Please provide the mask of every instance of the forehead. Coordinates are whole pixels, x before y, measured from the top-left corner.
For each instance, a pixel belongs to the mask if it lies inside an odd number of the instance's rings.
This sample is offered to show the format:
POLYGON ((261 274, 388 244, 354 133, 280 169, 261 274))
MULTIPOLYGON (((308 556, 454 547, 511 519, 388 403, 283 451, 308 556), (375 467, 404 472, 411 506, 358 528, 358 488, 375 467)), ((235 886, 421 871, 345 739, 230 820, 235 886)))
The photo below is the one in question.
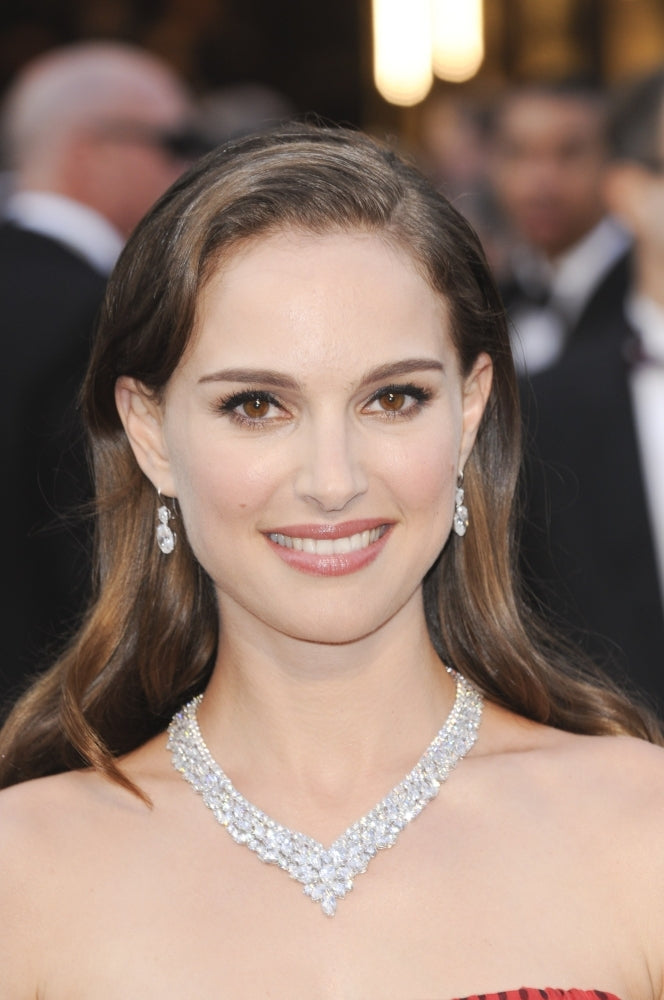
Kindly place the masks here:
POLYGON ((422 340, 447 337, 449 328, 446 304, 442 296, 431 288, 410 256, 378 234, 357 231, 317 234, 295 231, 284 231, 250 240, 234 251, 212 274, 200 294, 191 351, 200 354, 207 352, 246 353, 251 349, 264 359, 315 357, 354 356, 379 349, 408 351, 408 341, 417 336, 422 340))
POLYGON ((532 93, 515 96, 509 99, 498 119, 498 136, 503 139, 535 142, 549 140, 554 141, 574 137, 583 137, 591 141, 600 140, 602 134, 603 116, 598 103, 589 98, 532 93))

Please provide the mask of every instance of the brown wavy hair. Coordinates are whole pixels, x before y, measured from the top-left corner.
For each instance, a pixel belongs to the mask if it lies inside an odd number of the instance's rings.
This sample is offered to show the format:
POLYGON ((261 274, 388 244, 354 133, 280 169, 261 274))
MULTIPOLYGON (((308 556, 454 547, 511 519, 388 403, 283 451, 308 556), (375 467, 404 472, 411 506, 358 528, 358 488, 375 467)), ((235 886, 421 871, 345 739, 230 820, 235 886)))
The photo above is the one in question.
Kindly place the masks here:
POLYGON ((445 298, 451 313, 452 334, 463 374, 468 373, 479 354, 486 351, 494 365, 493 387, 463 480, 473 524, 463 540, 452 534, 425 582, 425 606, 431 636, 442 659, 460 671, 493 701, 531 719, 577 733, 626 733, 661 742, 655 719, 580 665, 580 656, 542 629, 520 598, 514 567, 515 494, 520 462, 520 409, 504 312, 478 238, 463 217, 402 156, 356 131, 341 128, 297 125, 230 143, 203 158, 162 197, 133 233, 110 279, 82 396, 96 483, 95 595, 82 626, 62 656, 18 701, 0 733, 0 785, 90 765, 128 786, 116 759, 162 730, 183 701, 205 688, 214 663, 220 625, 212 583, 193 555, 180 522, 176 550, 165 559, 155 545, 156 506, 154 489, 137 465, 115 408, 114 387, 119 375, 136 377, 159 399, 183 355, 195 325, 197 301, 206 282, 242 242, 278 230, 373 232, 407 252, 431 287, 445 298))

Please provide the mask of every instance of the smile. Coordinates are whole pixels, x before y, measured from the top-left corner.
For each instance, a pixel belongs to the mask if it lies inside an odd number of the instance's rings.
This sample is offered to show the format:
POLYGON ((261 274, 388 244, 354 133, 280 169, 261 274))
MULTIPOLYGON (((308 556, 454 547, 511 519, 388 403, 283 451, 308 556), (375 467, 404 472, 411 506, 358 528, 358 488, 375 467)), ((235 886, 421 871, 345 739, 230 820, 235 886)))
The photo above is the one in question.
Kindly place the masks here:
POLYGON ((317 538, 292 536, 279 533, 270 533, 268 537, 277 545, 290 549, 315 555, 340 555, 363 550, 380 539, 387 532, 388 525, 382 525, 377 527, 338 538, 317 538))

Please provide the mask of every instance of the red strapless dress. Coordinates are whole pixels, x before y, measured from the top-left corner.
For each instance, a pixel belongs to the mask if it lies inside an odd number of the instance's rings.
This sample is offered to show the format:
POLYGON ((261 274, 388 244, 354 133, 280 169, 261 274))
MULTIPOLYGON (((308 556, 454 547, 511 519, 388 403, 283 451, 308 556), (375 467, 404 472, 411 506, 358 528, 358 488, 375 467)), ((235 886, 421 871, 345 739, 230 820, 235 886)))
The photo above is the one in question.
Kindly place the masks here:
POLYGON ((619 1000, 614 995, 601 991, 590 991, 575 989, 568 990, 549 988, 545 989, 521 988, 521 989, 489 994, 480 994, 465 998, 463 1000, 619 1000))

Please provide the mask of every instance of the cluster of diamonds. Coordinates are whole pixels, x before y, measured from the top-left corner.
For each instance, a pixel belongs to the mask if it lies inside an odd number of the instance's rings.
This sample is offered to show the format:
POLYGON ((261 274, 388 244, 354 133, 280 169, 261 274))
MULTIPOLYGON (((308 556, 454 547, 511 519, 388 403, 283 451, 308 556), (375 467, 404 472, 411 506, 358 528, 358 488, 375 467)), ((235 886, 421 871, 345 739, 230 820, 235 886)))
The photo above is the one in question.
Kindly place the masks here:
POLYGON ((468 509, 464 504, 465 491, 461 486, 457 486, 455 497, 455 506, 453 523, 454 529, 457 535, 462 536, 466 533, 469 523, 468 509))
POLYGON ((172 515, 168 508, 164 504, 158 508, 157 514, 158 518, 158 523, 156 532, 157 542, 160 549, 164 554, 169 554, 174 550, 176 537, 175 534, 169 526, 169 521, 172 515))
POLYGON ((442 783, 475 743, 482 710, 482 698, 479 692, 457 673, 456 694, 454 706, 445 723, 411 772, 374 808, 351 826, 329 847, 272 819, 244 798, 212 757, 201 735, 195 714, 203 695, 194 699, 175 715, 169 727, 168 747, 172 754, 173 765, 202 797, 206 805, 235 841, 254 851, 263 862, 278 866, 303 885, 305 894, 320 905, 327 916, 334 916, 338 902, 352 889, 354 878, 367 869, 369 863, 379 850, 392 847, 401 832, 437 794, 442 783))

